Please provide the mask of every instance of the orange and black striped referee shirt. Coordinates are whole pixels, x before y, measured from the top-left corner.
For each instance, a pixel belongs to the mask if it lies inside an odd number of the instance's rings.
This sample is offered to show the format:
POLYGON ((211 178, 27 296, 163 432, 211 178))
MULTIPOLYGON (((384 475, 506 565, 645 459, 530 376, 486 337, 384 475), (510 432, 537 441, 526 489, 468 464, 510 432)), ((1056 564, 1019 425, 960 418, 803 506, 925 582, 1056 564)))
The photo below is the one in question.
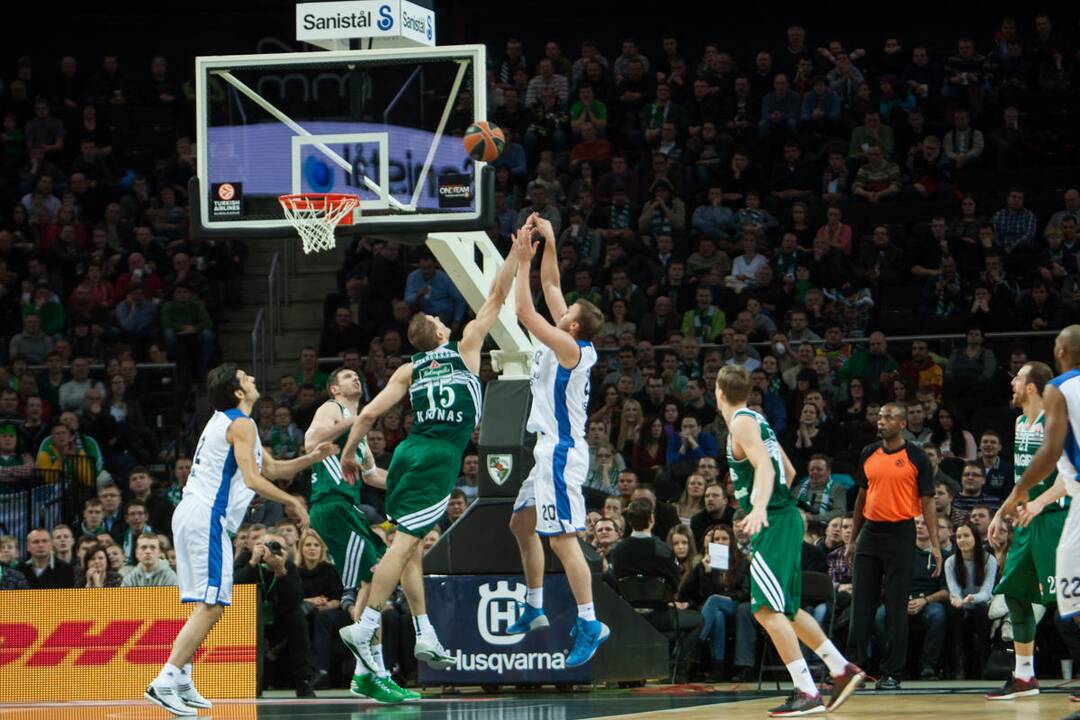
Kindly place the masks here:
POLYGON ((932 464, 920 447, 907 443, 896 450, 888 451, 881 440, 864 447, 861 457, 857 481, 860 487, 867 490, 863 513, 867 520, 879 522, 898 522, 910 520, 922 514, 921 497, 933 497, 934 492, 932 464))

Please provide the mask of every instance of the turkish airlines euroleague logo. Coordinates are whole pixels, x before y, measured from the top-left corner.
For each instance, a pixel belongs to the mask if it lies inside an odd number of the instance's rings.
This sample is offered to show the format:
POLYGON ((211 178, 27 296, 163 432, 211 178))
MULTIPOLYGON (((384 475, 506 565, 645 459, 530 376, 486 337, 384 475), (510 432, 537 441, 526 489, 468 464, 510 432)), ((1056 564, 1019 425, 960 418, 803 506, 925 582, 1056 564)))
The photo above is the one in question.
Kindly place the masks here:
POLYGON ((210 213, 214 219, 237 219, 242 216, 243 206, 243 188, 241 182, 225 182, 211 184, 210 213))

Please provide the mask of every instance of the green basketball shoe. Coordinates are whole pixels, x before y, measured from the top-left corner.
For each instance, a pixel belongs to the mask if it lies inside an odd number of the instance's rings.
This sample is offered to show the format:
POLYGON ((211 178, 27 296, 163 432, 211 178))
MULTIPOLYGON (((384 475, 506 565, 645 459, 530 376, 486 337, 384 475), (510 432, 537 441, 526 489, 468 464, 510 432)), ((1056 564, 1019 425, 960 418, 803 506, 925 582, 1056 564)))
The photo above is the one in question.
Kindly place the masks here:
POLYGON ((420 700, 422 696, 420 693, 401 687, 389 675, 381 678, 384 684, 403 697, 404 702, 416 702, 420 700))
POLYGON ((350 693, 357 696, 367 697, 380 704, 398 704, 404 702, 405 698, 398 690, 396 684, 386 682, 387 678, 380 678, 371 673, 363 675, 354 675, 350 685, 350 693))

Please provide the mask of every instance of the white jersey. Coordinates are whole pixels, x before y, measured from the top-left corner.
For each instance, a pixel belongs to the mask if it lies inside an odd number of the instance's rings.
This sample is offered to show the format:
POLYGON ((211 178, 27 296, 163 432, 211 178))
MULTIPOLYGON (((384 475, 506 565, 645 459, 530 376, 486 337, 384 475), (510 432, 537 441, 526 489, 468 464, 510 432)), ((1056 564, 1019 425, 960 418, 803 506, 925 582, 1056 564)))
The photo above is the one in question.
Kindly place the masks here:
POLYGON ((579 340, 580 358, 574 369, 562 368, 555 352, 547 347, 536 350, 531 378, 532 405, 527 425, 528 431, 540 434, 570 447, 585 441, 591 370, 597 360, 596 350, 591 343, 579 340))
MULTIPOLYGON (((183 500, 195 500, 213 515, 223 518, 225 532, 236 533, 255 494, 244 482, 236 461, 234 449, 227 439, 227 430, 234 420, 245 418, 254 423, 251 418, 237 408, 222 412, 217 410, 204 427, 192 463, 192 469, 183 492, 183 500)), ((254 447, 256 463, 260 472, 263 466, 263 453, 261 443, 256 442, 254 447)))
POLYGON ((1067 492, 1074 500, 1073 505, 1074 509, 1080 500, 1080 483, 1077 479, 1077 473, 1080 466, 1080 369, 1074 369, 1057 376, 1050 381, 1062 394, 1066 402, 1069 423, 1064 445, 1064 451, 1057 465, 1058 471, 1064 478, 1067 492))

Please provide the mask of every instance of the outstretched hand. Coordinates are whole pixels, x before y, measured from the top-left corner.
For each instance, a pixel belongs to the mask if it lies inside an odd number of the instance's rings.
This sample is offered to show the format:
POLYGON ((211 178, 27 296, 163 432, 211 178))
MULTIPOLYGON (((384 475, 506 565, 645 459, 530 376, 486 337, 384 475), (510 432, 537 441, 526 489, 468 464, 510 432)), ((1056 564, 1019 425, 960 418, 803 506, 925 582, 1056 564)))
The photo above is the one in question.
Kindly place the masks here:
POLYGON ((549 220, 545 219, 539 213, 535 212, 528 217, 527 224, 532 226, 537 231, 541 234, 545 241, 553 246, 555 241, 553 228, 549 220))
POLYGON ((516 255, 519 262, 527 265, 530 264, 535 255, 539 242, 532 239, 533 230, 533 226, 527 222, 519 231, 512 236, 513 242, 513 247, 512 252, 516 255))

